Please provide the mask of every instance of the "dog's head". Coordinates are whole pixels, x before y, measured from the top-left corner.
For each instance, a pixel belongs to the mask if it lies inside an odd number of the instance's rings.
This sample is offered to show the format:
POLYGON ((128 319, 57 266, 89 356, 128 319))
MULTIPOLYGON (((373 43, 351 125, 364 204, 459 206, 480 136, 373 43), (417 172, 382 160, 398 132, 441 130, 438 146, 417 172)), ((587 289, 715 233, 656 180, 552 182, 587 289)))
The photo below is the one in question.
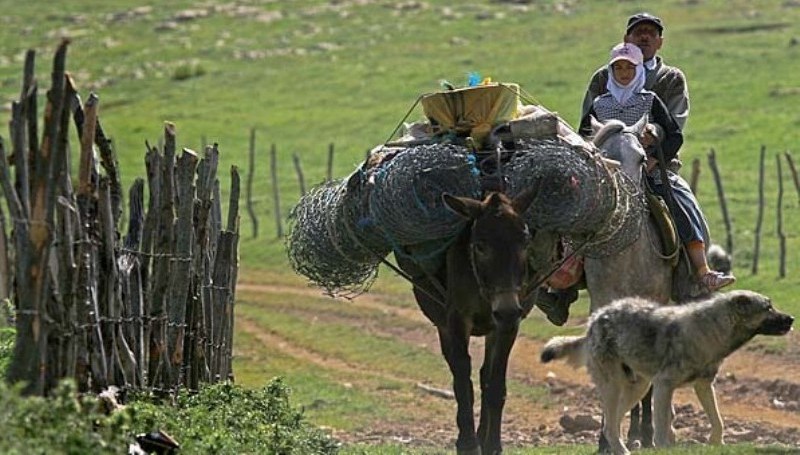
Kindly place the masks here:
POLYGON ((769 335, 783 335, 789 332, 792 328, 794 318, 788 314, 777 311, 773 306, 771 301, 768 297, 752 291, 739 290, 727 293, 726 297, 733 308, 734 313, 739 323, 745 327, 754 331, 750 333, 769 335))

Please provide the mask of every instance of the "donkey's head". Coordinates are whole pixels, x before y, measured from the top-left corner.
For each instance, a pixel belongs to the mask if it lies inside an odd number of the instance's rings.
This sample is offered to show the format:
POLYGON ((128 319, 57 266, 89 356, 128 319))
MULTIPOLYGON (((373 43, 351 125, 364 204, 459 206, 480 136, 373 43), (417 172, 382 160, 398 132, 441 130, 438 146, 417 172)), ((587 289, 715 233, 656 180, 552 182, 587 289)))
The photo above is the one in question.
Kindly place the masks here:
POLYGON ((626 126, 623 122, 616 120, 611 120, 601 123, 592 118, 593 142, 604 157, 619 162, 622 171, 638 185, 641 181, 643 167, 646 157, 646 153, 639 140, 644 133, 647 123, 647 116, 645 115, 632 126, 626 126))
POLYGON ((492 192, 482 201, 444 194, 443 199, 446 206, 464 218, 471 220, 470 235, 468 246, 469 250, 470 269, 481 295, 491 306, 492 315, 499 328, 517 324, 523 312, 519 302, 519 294, 526 278, 527 268, 526 248, 529 240, 529 230, 521 215, 525 212, 535 196, 533 189, 521 194, 512 200, 502 193, 492 192))

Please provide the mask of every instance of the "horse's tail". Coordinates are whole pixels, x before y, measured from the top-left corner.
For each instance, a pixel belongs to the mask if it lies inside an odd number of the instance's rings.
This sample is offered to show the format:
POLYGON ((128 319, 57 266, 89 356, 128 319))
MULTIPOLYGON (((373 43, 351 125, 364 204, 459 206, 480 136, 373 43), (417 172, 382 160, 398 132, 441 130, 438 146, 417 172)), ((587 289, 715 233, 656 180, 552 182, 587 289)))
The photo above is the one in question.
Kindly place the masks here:
POLYGON ((576 367, 585 366, 587 362, 587 336, 561 336, 555 337, 549 340, 544 347, 540 358, 543 363, 547 363, 553 360, 565 358, 568 363, 576 367))

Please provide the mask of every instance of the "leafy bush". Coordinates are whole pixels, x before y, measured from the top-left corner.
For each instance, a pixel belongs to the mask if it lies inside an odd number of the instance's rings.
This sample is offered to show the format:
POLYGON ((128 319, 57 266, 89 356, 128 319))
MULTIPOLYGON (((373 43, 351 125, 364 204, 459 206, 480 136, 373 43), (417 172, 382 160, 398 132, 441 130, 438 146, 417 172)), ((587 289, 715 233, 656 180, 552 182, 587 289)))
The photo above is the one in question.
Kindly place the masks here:
POLYGON ((34 397, 24 397, 20 394, 21 386, 8 387, 4 381, 0 381, 0 453, 9 455, 22 454, 118 454, 126 452, 130 440, 131 428, 128 413, 118 413, 108 416, 102 414, 95 398, 78 399, 75 384, 71 381, 63 381, 53 392, 50 398, 34 397))
POLYGON ((0 380, 5 380, 7 369, 12 357, 16 333, 14 329, 9 327, 0 327, 0 380))
POLYGON ((312 427, 304 421, 302 413, 293 409, 289 402, 289 389, 281 379, 275 379, 262 389, 250 390, 227 382, 206 386, 197 394, 179 394, 174 407, 160 406, 150 400, 138 399, 129 407, 139 432, 147 432, 160 429, 174 437, 181 445, 181 453, 214 454, 334 454, 338 452, 338 444, 320 430, 312 427))
POLYGON ((102 408, 94 397, 79 398, 73 381, 63 381, 49 398, 20 396, 20 386, 10 387, 0 380, 0 454, 115 454, 126 453, 136 434, 160 430, 169 434, 181 444, 180 454, 314 454, 325 455, 338 453, 338 444, 326 434, 308 424, 301 413, 290 406, 288 388, 279 378, 262 389, 250 390, 228 383, 204 386, 197 394, 180 393, 173 404, 158 403, 153 397, 139 396, 121 410, 109 415, 101 413, 102 408))

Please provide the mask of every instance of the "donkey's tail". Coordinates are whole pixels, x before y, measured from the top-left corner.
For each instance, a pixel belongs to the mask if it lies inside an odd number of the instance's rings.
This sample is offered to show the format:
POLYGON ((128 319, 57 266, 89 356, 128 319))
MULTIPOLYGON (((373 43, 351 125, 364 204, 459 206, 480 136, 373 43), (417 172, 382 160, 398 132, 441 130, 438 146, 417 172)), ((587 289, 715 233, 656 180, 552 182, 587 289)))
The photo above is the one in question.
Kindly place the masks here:
POLYGON ((570 364, 577 367, 585 366, 587 362, 587 336, 561 336, 555 337, 548 341, 544 347, 540 358, 542 363, 547 363, 553 360, 564 359, 570 364))

